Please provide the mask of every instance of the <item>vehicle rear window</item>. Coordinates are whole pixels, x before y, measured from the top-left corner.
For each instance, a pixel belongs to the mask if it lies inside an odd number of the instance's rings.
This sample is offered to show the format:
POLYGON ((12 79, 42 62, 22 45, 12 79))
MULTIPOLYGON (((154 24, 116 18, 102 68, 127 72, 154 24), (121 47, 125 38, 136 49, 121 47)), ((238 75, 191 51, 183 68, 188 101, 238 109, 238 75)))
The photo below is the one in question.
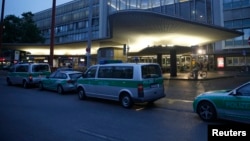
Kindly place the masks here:
POLYGON ((43 65, 39 64, 41 65, 33 65, 32 70, 34 72, 43 72, 51 70, 49 69, 49 65, 43 65))
POLYGON ((69 75, 71 79, 77 79, 81 77, 82 75, 82 73, 73 73, 75 74, 71 74, 69 75))
POLYGON ((157 78, 162 76, 161 70, 159 66, 160 65, 145 65, 141 67, 142 74, 142 78, 157 78))

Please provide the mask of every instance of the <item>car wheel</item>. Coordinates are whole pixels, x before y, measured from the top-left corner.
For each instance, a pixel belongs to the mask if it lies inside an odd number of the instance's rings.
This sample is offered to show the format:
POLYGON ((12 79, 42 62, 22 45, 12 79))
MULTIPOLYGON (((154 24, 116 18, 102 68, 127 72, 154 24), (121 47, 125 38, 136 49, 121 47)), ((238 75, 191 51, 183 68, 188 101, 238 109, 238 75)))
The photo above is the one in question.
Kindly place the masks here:
POLYGON ((125 108, 131 108, 133 106, 133 102, 129 94, 125 93, 127 94, 123 94, 120 99, 120 101, 121 105, 125 108))
POLYGON ((26 80, 24 80, 23 83, 22 87, 23 85, 23 88, 28 88, 28 84, 26 80))
POLYGON ((64 93, 63 87, 60 85, 58 85, 57 89, 57 93, 62 94, 64 93))
POLYGON ((156 101, 150 101, 146 104, 149 106, 153 106, 155 103, 154 102, 156 101))
POLYGON ((40 90, 44 90, 44 88, 42 82, 39 82, 39 88, 40 90))
POLYGON ((83 88, 78 88, 77 90, 79 99, 81 100, 85 100, 87 98, 85 92, 83 88))
POLYGON ((10 86, 12 85, 12 83, 10 79, 11 78, 7 78, 6 82, 7 80, 7 85, 10 86))
POLYGON ((198 105, 197 110, 197 112, 200 118, 205 121, 209 121, 207 122, 215 120, 217 115, 216 116, 216 111, 214 105, 213 107, 212 103, 205 101, 203 102, 202 102, 198 105))

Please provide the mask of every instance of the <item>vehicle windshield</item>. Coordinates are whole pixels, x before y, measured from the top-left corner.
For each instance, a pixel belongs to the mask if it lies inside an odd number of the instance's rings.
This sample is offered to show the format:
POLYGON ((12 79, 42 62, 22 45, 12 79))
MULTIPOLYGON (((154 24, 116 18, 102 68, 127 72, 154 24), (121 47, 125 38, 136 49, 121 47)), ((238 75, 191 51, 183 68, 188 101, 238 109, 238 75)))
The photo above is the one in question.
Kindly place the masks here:
POLYGON ((141 69, 142 71, 142 78, 157 78, 162 76, 161 70, 159 66, 157 65, 144 65, 144 67, 143 65, 141 69))

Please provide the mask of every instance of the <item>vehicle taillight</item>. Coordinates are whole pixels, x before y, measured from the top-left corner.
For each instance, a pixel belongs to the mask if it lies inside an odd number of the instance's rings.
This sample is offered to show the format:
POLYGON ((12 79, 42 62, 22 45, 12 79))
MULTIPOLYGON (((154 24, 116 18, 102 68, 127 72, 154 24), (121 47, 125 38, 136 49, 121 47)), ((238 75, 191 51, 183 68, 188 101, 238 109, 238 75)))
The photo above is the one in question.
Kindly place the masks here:
POLYGON ((138 97, 144 97, 144 91, 143 84, 138 84, 138 97))
POLYGON ((67 83, 74 83, 74 81, 72 80, 67 80, 67 83))

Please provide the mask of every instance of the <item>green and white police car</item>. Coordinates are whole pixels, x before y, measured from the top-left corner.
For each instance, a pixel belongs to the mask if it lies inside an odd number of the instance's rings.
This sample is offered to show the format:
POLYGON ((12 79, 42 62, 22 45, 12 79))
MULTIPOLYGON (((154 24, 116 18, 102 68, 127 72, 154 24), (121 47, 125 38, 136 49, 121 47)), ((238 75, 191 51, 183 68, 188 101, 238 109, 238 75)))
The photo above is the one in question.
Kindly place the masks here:
POLYGON ((39 85, 40 90, 50 90, 55 91, 60 94, 64 94, 66 92, 71 92, 76 91, 76 80, 80 77, 82 76, 82 72, 73 70, 61 69, 63 70, 58 70, 52 73, 51 74, 50 76, 43 78, 40 80, 39 85))
POLYGON ((135 102, 153 102, 161 98, 165 97, 164 88, 164 82, 160 66, 156 63, 112 63, 110 64, 102 64, 94 65, 88 68, 81 78, 77 79, 77 89, 79 98, 83 100, 87 97, 91 97, 107 99, 112 100, 119 101, 123 107, 127 108, 131 108, 135 102))
POLYGON ((218 119, 230 120, 232 121, 246 123, 250 123, 250 82, 247 82, 231 90, 219 90, 209 91, 201 94, 196 97, 193 102, 193 108, 194 112, 196 112, 202 120, 210 122, 215 120, 218 119))
POLYGON ((17 63, 9 68, 8 75, 7 73, 6 80, 8 85, 13 85, 18 84, 16 85, 21 85, 25 88, 27 88, 32 85, 38 85, 38 84, 40 81, 40 79, 49 75, 50 75, 51 71, 50 67, 48 63, 17 63))

